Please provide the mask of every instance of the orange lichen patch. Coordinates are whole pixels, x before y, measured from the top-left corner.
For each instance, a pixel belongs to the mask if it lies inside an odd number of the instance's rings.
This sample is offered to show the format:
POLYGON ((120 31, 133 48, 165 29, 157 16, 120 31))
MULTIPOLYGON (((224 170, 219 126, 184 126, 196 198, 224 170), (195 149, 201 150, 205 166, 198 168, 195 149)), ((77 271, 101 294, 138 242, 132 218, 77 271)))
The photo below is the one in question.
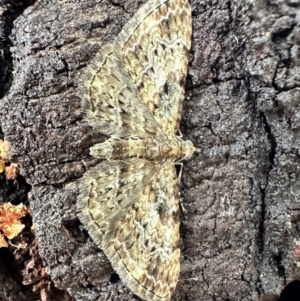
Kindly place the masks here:
POLYGON ((4 141, 0 139, 0 158, 5 159, 3 160, 8 160, 9 154, 9 145, 7 141, 4 141))
POLYGON ((0 248, 3 247, 8 247, 8 243, 5 239, 4 235, 0 234, 0 248))
POLYGON ((20 172, 18 164, 14 163, 9 164, 8 158, 9 156, 9 145, 7 141, 4 141, 0 139, 0 173, 5 172, 7 180, 14 180, 17 184, 16 180, 19 173, 20 172))
POLYGON ((5 170, 6 176, 7 179, 10 180, 16 180, 17 177, 19 173, 19 168, 18 164, 14 163, 11 163, 9 167, 8 165, 5 170))
POLYGON ((0 159, 0 173, 4 172, 6 168, 5 161, 4 161, 0 159))
POLYGON ((8 239, 12 239, 20 233, 25 226, 21 223, 19 219, 24 216, 25 216, 28 211, 27 207, 23 204, 22 203, 16 206, 15 206, 8 202, 1 205, 0 206, 0 229, 3 233, 8 239))

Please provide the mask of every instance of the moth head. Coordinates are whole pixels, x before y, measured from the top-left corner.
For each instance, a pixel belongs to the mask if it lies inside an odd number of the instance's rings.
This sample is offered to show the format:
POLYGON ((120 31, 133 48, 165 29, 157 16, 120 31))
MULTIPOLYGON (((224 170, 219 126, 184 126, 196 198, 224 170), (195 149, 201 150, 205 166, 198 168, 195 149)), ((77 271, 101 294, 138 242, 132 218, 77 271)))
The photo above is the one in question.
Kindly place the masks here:
POLYGON ((183 143, 183 147, 182 151, 184 155, 183 159, 186 159, 187 160, 191 158, 196 150, 196 149, 193 144, 190 140, 185 140, 187 141, 183 141, 186 143, 183 143))

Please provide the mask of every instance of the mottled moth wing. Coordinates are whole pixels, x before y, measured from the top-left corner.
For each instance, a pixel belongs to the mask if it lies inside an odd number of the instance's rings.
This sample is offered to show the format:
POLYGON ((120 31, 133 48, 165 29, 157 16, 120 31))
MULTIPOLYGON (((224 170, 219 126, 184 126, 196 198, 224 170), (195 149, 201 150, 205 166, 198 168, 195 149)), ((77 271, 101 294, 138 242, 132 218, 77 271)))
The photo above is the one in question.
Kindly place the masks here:
POLYGON ((82 101, 82 110, 86 119, 90 125, 104 134, 116 137, 127 137, 132 136, 147 137, 155 135, 158 133, 162 136, 164 136, 159 126, 149 111, 148 107, 141 101, 137 89, 130 78, 124 66, 122 61, 118 56, 116 52, 117 49, 115 44, 111 44, 103 47, 86 69, 80 81, 79 88, 82 101))
POLYGON ((149 184, 143 188, 142 192, 138 196, 127 209, 115 215, 110 221, 108 231, 105 235, 103 241, 103 247, 105 252, 122 279, 132 291, 143 299, 151 301, 169 301, 176 286, 178 279, 180 269, 179 228, 180 223, 179 216, 179 195, 175 167, 166 162, 154 176, 149 184))
POLYGON ((106 162, 87 172, 80 187, 83 198, 80 205, 81 209, 80 219, 84 222, 90 234, 97 244, 102 248, 123 281, 133 292, 145 300, 158 301, 168 301, 177 284, 180 266, 179 259, 180 255, 179 244, 179 197, 175 167, 171 164, 155 165, 141 159, 129 159, 128 161, 106 162))
POLYGON ((142 99, 148 106, 151 112, 162 128, 164 132, 172 134, 178 130, 181 117, 182 105, 184 95, 189 53, 191 45, 192 22, 191 13, 191 8, 187 0, 153 0, 147 2, 143 7, 126 25, 119 35, 118 41, 120 45, 120 53, 125 66, 138 90, 142 99))

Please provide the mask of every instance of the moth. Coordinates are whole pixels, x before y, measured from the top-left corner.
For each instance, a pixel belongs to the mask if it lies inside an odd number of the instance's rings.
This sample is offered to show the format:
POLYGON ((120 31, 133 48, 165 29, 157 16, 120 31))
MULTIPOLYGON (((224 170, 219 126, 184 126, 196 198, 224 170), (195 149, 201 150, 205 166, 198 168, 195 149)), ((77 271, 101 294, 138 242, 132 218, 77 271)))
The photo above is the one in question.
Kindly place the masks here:
POLYGON ((180 269, 179 228, 180 222, 178 181, 174 164, 192 157, 195 149, 191 141, 185 141, 178 135, 183 103, 192 30, 191 7, 187 0, 149 0, 124 27, 116 39, 110 44, 106 45, 99 51, 81 79, 80 92, 82 110, 86 120, 94 129, 108 136, 105 142, 97 144, 90 148, 90 155, 104 160, 99 164, 89 169, 83 176, 80 183, 77 210, 80 220, 97 245, 103 250, 124 283, 138 296, 147 301, 169 301, 177 283, 180 269))

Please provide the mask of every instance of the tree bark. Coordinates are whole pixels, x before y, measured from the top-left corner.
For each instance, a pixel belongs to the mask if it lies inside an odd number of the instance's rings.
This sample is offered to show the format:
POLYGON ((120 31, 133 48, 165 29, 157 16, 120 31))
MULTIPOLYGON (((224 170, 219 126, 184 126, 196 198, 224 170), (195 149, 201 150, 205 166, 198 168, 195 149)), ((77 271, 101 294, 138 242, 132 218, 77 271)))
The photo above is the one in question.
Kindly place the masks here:
MULTIPOLYGON (((300 167, 300 88, 300 32, 297 17, 300 11, 300 1, 256 0, 200 1, 192 0, 193 18, 193 38, 181 130, 185 138, 191 140, 200 151, 184 167, 181 188, 182 203, 185 209, 181 217, 182 254, 180 279, 172 300, 242 300, 247 301, 258 300, 263 293, 280 293, 285 284, 300 274, 293 255, 300 228, 300 167)), ((0 74, 2 96, 0 114, 1 127, 5 137, 11 144, 11 161, 20 163, 22 176, 33 187, 28 195, 39 253, 52 285, 50 289, 60 290, 65 300, 132 300, 132 294, 113 272, 109 262, 101 250, 93 242, 76 217, 75 205, 78 192, 78 181, 86 169, 95 162, 89 154, 89 147, 103 140, 103 136, 94 131, 82 119, 80 112, 80 100, 76 93, 77 82, 82 70, 104 44, 112 41, 144 1, 72 0, 39 0, 16 8, 15 2, 0 2, 3 23, 10 23, 1 32, 2 41, 1 48, 5 49, 0 74), (4 15, 14 16, 16 21, 4 19, 4 15)), ((0 299, 9 300, 9 294, 0 290, 0 299)), ((17 292, 10 290, 17 301, 17 292)), ((0 266, 0 279, 4 275, 0 266)), ((5 273, 8 282, 13 280, 5 273)))

